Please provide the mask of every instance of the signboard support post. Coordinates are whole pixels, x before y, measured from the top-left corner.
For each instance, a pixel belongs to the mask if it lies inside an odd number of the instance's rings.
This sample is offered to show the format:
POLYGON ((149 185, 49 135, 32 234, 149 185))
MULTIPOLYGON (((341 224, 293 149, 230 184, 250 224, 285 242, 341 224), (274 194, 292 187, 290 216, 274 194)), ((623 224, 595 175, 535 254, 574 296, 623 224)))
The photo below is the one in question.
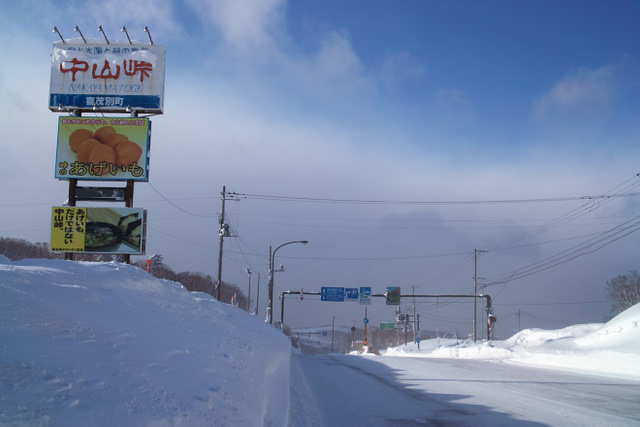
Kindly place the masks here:
MULTIPOLYGON (((134 184, 134 180, 126 180, 125 197, 125 207, 130 208, 134 207, 133 206, 134 184)), ((127 264, 131 263, 131 254, 123 254, 123 262, 127 264)))
MULTIPOLYGON (((72 207, 76 207, 76 195, 77 183, 77 179, 69 179, 69 189, 67 205, 72 207)), ((74 252, 65 252, 63 259, 73 261, 74 259, 74 252)))
MULTIPOLYGON (((125 192, 125 205, 128 209, 133 207, 134 185, 134 180, 127 180, 125 192)), ((123 258, 123 262, 127 264, 131 263, 131 254, 124 254, 123 258)))

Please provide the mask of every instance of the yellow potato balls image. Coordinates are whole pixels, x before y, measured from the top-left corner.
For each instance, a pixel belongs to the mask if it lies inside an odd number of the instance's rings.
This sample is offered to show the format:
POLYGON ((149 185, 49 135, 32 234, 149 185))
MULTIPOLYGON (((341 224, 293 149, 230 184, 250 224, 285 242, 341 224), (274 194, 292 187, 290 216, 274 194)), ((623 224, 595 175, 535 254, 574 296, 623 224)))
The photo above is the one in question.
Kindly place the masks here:
POLYGON ((99 128, 94 134, 94 138, 98 140, 103 143, 104 143, 109 135, 115 134, 117 133, 115 129, 111 126, 106 126, 99 128))
POLYGON ((94 175, 104 175, 110 171, 109 164, 115 164, 116 155, 113 149, 106 145, 102 144, 99 146, 95 146, 91 151, 89 155, 89 163, 95 166, 93 168, 94 175), (103 162, 107 162, 104 165, 103 162))
POLYGON ((81 142, 87 139, 91 139, 94 137, 93 132, 87 129, 77 129, 70 135, 69 140, 69 144, 72 151, 77 153, 79 146, 81 142))

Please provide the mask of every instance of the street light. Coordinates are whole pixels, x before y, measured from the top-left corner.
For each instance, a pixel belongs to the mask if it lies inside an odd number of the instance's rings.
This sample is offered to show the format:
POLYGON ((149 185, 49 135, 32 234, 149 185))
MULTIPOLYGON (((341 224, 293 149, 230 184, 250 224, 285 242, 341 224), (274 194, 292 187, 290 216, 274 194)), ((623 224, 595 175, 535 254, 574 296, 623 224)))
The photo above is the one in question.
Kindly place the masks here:
POLYGON ((256 273, 258 274, 257 289, 256 294, 256 298, 255 315, 258 316, 259 310, 259 306, 260 288, 260 273, 256 273))
POLYGON ((268 316, 269 323, 272 324, 273 314, 273 300, 274 278, 274 272, 275 255, 278 249, 284 246, 292 244, 301 244, 305 245, 309 243, 307 240, 302 240, 300 241, 292 241, 281 244, 272 251, 272 246, 269 247, 269 268, 268 272, 269 276, 268 285, 268 297, 269 301, 268 316))

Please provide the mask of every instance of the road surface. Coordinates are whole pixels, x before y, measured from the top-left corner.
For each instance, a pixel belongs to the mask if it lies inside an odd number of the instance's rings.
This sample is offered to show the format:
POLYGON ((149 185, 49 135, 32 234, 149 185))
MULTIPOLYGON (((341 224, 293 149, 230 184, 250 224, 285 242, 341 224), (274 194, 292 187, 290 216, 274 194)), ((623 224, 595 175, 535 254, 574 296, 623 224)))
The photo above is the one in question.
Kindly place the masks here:
POLYGON ((292 358, 292 401, 290 415, 290 426, 423 426, 440 425, 473 426, 492 425, 544 426, 640 426, 640 382, 526 367, 505 363, 473 360, 393 357, 368 357, 337 355, 310 355, 294 354, 292 358))

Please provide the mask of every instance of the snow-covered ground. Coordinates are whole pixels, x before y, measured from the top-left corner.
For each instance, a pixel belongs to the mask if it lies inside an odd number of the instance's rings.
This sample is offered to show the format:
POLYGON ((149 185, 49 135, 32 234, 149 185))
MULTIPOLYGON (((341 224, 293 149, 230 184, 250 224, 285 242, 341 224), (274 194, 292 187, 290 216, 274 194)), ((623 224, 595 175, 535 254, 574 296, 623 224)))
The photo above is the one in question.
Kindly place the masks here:
POLYGON ((448 339, 422 341, 419 345, 411 344, 386 350, 381 354, 392 356, 430 357, 482 359, 524 364, 535 366, 623 378, 640 380, 640 303, 630 308, 605 324, 588 324, 572 326, 557 330, 526 329, 507 340, 481 343, 465 342, 448 339))
POLYGON ((129 426, 210 425, 233 426, 286 425, 288 416, 290 347, 289 341, 280 331, 261 322, 236 307, 220 304, 207 294, 187 292, 180 284, 157 279, 138 268, 116 263, 88 263, 57 260, 25 260, 12 263, 0 258, 0 425, 37 426, 129 426))
MULTIPOLYGON (((136 267, 115 263, 90 263, 40 259, 11 262, 0 255, 0 425, 65 426, 104 425, 167 426, 171 425, 286 426, 295 420, 295 414, 290 416, 290 384, 298 384, 294 368, 290 371, 291 349, 289 341, 280 331, 239 309, 216 301, 207 294, 187 292, 180 284, 157 279, 136 267)), ((409 345, 383 351, 383 355, 424 357, 477 358, 590 372, 594 374, 640 380, 640 308, 638 304, 606 324, 581 325, 554 331, 526 330, 505 341, 474 344, 441 339, 420 342, 420 347, 409 345)))

